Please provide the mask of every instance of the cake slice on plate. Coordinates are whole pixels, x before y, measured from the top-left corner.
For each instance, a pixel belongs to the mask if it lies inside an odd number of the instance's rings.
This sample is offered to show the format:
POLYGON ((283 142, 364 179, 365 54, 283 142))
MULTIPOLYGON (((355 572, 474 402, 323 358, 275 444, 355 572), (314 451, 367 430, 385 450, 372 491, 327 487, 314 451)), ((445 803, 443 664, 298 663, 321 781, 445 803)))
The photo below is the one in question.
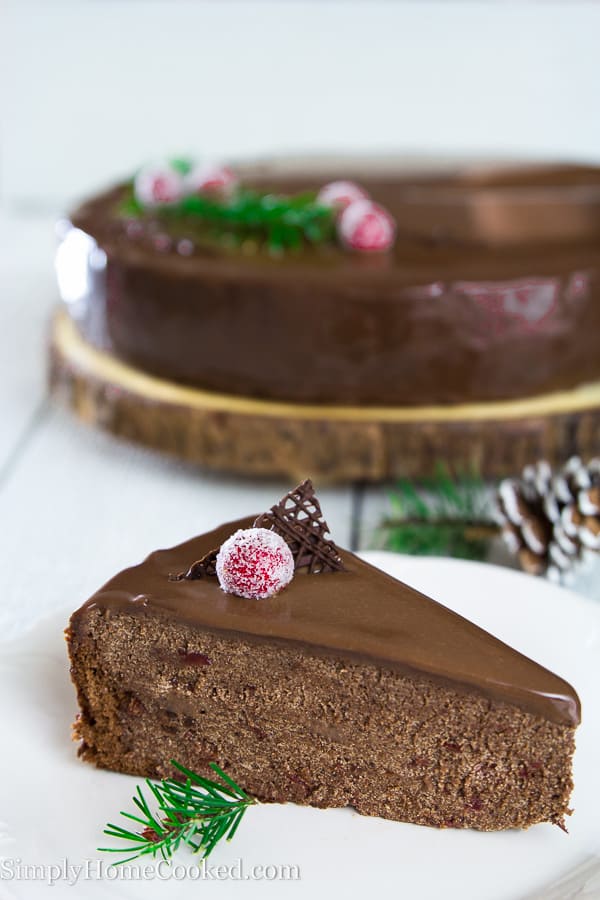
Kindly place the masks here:
POLYGON ((332 544, 310 482, 304 482, 264 515, 230 523, 171 549, 154 552, 141 564, 119 573, 73 615, 66 635, 81 712, 74 727, 82 758, 101 767, 151 778, 172 775, 171 758, 204 775, 213 760, 258 799, 333 807, 350 805, 361 813, 427 825, 496 830, 549 821, 563 826, 572 787, 571 763, 580 709, 577 694, 568 683, 452 611, 332 544))

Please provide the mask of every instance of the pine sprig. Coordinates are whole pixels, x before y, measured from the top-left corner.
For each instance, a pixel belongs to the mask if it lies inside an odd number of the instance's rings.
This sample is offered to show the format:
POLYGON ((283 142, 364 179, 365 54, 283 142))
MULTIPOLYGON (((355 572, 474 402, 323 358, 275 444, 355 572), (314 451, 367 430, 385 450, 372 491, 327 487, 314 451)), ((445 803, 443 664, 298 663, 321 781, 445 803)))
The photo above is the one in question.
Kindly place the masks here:
POLYGON ((493 514, 493 506, 483 480, 475 473, 461 473, 455 478, 443 463, 438 463, 433 477, 423 480, 417 488, 410 480, 401 480, 389 498, 391 513, 381 523, 377 542, 385 549, 413 555, 443 555, 469 559, 485 559, 490 540, 499 533, 493 514))
POLYGON ((97 848, 102 852, 129 854, 114 863, 120 865, 146 855, 154 858, 159 855, 168 861, 180 845, 184 844, 206 859, 223 837, 228 841, 232 839, 248 807, 257 803, 256 799, 248 795, 215 763, 210 763, 210 768, 221 778, 220 782, 206 779, 171 759, 171 763, 186 779, 166 778, 158 782, 146 778, 146 785, 158 810, 154 814, 139 785, 133 800, 137 813, 121 812, 121 815, 142 827, 135 831, 109 822, 103 833, 128 843, 127 847, 97 848))
MULTIPOLYGON (((179 203, 152 210, 167 223, 185 224, 205 229, 208 235, 218 239, 228 235, 237 242, 250 238, 268 246, 269 250, 274 253, 300 249, 305 244, 320 244, 335 241, 335 212, 330 208, 317 203, 315 192, 310 192, 287 196, 240 188, 229 198, 220 198, 197 194, 184 197, 179 203)), ((121 207, 122 214, 136 218, 143 216, 145 211, 135 198, 131 188, 121 207)))

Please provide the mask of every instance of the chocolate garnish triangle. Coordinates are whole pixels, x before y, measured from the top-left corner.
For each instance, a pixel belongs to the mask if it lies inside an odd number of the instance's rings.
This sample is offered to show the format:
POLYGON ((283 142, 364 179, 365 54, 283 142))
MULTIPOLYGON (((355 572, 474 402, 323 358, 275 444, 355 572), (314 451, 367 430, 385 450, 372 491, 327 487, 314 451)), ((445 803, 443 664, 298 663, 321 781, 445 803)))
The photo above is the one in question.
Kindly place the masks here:
POLYGON ((320 505, 315 495, 311 479, 306 479, 286 495, 267 512, 257 518, 253 527, 261 527, 275 531, 287 542, 293 554, 296 570, 305 569, 310 574, 339 571, 345 570, 336 545, 328 538, 329 528, 323 517, 320 505))

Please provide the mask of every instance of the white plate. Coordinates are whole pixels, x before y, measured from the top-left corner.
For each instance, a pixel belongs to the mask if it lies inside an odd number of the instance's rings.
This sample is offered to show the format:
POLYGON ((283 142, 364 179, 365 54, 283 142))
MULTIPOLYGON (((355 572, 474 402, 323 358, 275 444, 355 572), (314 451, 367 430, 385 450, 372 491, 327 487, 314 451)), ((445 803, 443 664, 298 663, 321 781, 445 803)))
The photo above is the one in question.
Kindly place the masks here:
MULTIPOLYGON (((500 900, 533 896, 565 898, 576 895, 573 888, 555 885, 565 875, 585 884, 595 897, 594 857, 600 852, 600 776, 597 756, 600 745, 600 704, 597 698, 600 652, 600 606, 546 582, 494 566, 450 560, 412 558, 373 552, 364 557, 460 612, 572 682, 581 695, 584 721, 578 733, 573 806, 568 835, 546 823, 524 832, 479 833, 474 831, 438 830, 360 816, 350 810, 319 810, 291 805, 266 805, 250 810, 234 841, 216 849, 210 863, 230 866, 242 858, 245 876, 253 866, 298 865, 301 880, 215 880, 213 888, 188 878, 165 882, 154 867, 155 878, 129 882, 79 876, 77 897, 98 898, 198 897, 201 891, 216 891, 220 897, 330 897, 394 896, 416 900, 500 900)), ((106 821, 119 821, 118 810, 131 808, 131 796, 139 779, 97 770, 79 761, 68 731, 77 707, 69 677, 62 632, 67 612, 38 624, 25 638, 0 645, 0 675, 3 701, 0 752, 0 898, 31 898, 48 890, 47 881, 10 877, 18 864, 22 874, 53 875, 49 868, 27 873, 25 866, 61 866, 66 858, 71 865, 108 865, 110 857, 94 850, 108 841, 101 833, 106 821)), ((61 876, 53 888, 52 898, 74 897, 72 887, 61 876)), ((188 865, 196 860, 184 848, 177 856, 177 864, 188 865)))

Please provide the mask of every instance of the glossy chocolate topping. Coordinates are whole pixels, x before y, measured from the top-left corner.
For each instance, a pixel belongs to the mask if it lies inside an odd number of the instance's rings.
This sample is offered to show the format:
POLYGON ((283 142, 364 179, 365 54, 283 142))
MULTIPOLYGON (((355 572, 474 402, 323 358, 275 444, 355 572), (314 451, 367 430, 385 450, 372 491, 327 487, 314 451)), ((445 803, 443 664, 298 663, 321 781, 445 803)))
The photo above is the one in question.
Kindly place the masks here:
POLYGON ((581 717, 578 696, 568 683, 450 610, 368 564, 346 551, 341 552, 346 571, 314 575, 297 573, 290 585, 276 597, 253 602, 222 592, 216 578, 170 582, 169 575, 187 569, 193 561, 224 542, 237 528, 250 527, 255 517, 227 524, 171 549, 154 552, 141 564, 121 572, 96 593, 73 617, 74 626, 90 606, 142 615, 155 615, 178 619, 198 628, 247 635, 266 641, 289 641, 302 644, 310 650, 344 658, 358 658, 409 673, 416 672, 447 682, 460 689, 474 689, 493 699, 505 701, 554 722, 575 726, 581 717))
POLYGON ((235 249, 160 220, 129 222, 118 212, 123 189, 118 187, 84 204, 72 215, 73 224, 92 237, 107 256, 106 279, 88 279, 89 293, 75 315, 89 340, 108 344, 118 356, 156 375, 216 391, 296 402, 384 405, 447 404, 514 398, 571 388, 600 378, 600 168, 558 165, 459 168, 424 173, 338 164, 291 172, 276 164, 241 171, 245 183, 284 192, 318 187, 332 178, 353 177, 392 212, 398 223, 398 238, 391 254, 356 254, 329 246, 273 257, 250 242, 235 249))

